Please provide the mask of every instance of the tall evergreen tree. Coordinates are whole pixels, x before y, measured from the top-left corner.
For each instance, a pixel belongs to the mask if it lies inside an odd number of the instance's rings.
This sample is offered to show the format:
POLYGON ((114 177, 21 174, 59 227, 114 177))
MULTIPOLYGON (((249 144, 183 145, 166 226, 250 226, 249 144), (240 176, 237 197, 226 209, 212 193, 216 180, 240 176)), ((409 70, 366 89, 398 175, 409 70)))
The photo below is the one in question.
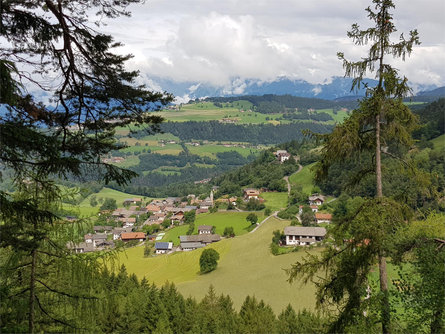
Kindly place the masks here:
POLYGON ((330 135, 319 136, 324 143, 320 161, 316 167, 316 180, 321 181, 328 177, 330 168, 334 163, 346 161, 352 158, 358 159, 364 152, 373 152, 372 162, 351 179, 351 183, 358 182, 368 173, 375 173, 375 199, 369 200, 336 227, 333 235, 341 251, 331 249, 326 252, 321 260, 313 258, 307 259, 306 263, 298 263, 291 271, 291 278, 301 275, 314 276, 313 268, 328 268, 328 279, 321 285, 318 296, 320 303, 330 298, 336 303, 342 304, 340 315, 330 330, 341 331, 349 324, 361 317, 361 311, 363 288, 367 283, 367 276, 375 257, 378 261, 381 297, 380 308, 380 318, 383 333, 390 332, 390 311, 386 263, 385 259, 391 247, 389 240, 396 230, 402 226, 407 217, 405 209, 397 203, 385 197, 382 185, 382 153, 392 157, 398 157, 388 147, 407 146, 411 145, 411 133, 416 125, 416 118, 403 103, 402 98, 410 91, 405 77, 399 77, 397 70, 386 61, 388 55, 405 59, 411 52, 414 45, 419 44, 418 34, 416 30, 411 31, 407 40, 402 33, 398 42, 390 42, 391 34, 396 31, 390 11, 395 6, 391 0, 373 0, 373 6, 366 9, 369 19, 375 23, 373 27, 363 30, 355 23, 348 35, 357 45, 370 44, 369 53, 358 62, 347 61, 343 53, 338 53, 338 57, 342 60, 346 75, 354 77, 352 89, 361 87, 365 73, 376 71, 377 85, 373 87, 366 86, 368 96, 361 101, 359 106, 344 123, 336 127, 330 135))
POLYGON ((127 182, 136 173, 102 162, 100 157, 120 146, 112 139, 117 126, 144 126, 149 131, 156 131, 162 119, 149 113, 172 100, 169 94, 152 92, 137 83, 138 72, 125 70, 125 63, 131 56, 118 54, 113 51, 118 45, 111 36, 98 32, 91 27, 90 11, 97 10, 97 25, 102 17, 113 18, 129 14, 125 7, 142 0, 103 1, 85 0, 2 0, 0 7, 0 35, 3 41, 0 50, 0 63, 1 85, 0 103, 4 108, 0 122, 0 165, 13 171, 16 194, 0 191, 0 221, 2 269, 2 284, 12 285, 3 291, 2 302, 10 298, 21 299, 15 304, 27 307, 28 332, 43 331, 48 322, 67 326, 70 320, 51 303, 45 303, 52 298, 45 298, 49 293, 73 300, 89 296, 66 293, 64 289, 59 290, 61 281, 57 279, 63 265, 65 270, 73 269, 72 279, 80 279, 73 267, 69 266, 64 242, 74 235, 54 212, 61 195, 53 178, 71 176, 80 177, 86 173, 93 173, 105 182, 115 181, 120 184, 127 182), (41 90, 42 96, 32 96, 27 92, 29 88, 41 90), (13 291, 13 283, 22 290, 13 291), (13 273, 14 281, 5 273, 13 273), (44 104, 48 96, 51 104, 44 104), (42 280, 45 271, 48 280, 42 280), (30 191, 25 187, 32 187, 35 191, 30 191))

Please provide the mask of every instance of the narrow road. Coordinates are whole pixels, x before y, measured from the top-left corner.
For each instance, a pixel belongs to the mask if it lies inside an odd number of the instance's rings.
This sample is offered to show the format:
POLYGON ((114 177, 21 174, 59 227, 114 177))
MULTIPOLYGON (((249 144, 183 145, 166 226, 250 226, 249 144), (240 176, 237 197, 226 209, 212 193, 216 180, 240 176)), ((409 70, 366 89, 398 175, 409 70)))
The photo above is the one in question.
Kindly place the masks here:
MULTIPOLYGON (((291 190, 291 186, 289 180, 289 178, 290 176, 285 176, 283 179, 286 181, 288 190, 288 197, 290 194, 291 190)), ((296 172, 291 175, 291 176, 295 174, 299 173, 303 168, 304 167, 300 164, 298 164, 299 168, 296 172)))
POLYGON ((251 231, 248 233, 253 233, 265 222, 270 218, 273 217, 278 218, 277 215, 278 211, 276 211, 271 214, 271 215, 267 217, 263 220, 251 231))

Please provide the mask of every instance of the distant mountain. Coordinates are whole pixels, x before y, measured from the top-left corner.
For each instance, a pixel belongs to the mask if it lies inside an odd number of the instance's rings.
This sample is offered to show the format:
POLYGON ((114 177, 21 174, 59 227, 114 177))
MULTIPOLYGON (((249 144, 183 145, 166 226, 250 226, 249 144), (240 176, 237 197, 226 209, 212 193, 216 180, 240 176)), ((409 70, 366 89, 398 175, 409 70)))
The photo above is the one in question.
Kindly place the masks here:
MULTIPOLYGON (((365 95, 365 89, 362 85, 359 90, 351 92, 352 79, 341 77, 333 77, 330 82, 319 84, 312 84, 303 80, 295 80, 284 77, 280 77, 273 81, 247 80, 242 80, 238 78, 233 79, 230 84, 223 86, 217 86, 206 83, 192 82, 175 82, 171 80, 162 78, 150 78, 153 84, 152 88, 158 90, 164 90, 174 94, 177 98, 178 102, 187 102, 192 99, 208 97, 224 97, 248 95, 261 95, 270 94, 283 95, 287 94, 295 96, 315 98, 331 100, 354 100, 365 95)), ((433 85, 418 85, 416 88, 423 91, 423 95, 432 90, 436 90, 437 86, 433 85)), ((372 79, 365 79, 364 83, 374 86, 377 82, 372 79)))
POLYGON ((445 97, 445 86, 428 91, 422 91, 415 95, 418 96, 428 96, 441 97, 445 97))

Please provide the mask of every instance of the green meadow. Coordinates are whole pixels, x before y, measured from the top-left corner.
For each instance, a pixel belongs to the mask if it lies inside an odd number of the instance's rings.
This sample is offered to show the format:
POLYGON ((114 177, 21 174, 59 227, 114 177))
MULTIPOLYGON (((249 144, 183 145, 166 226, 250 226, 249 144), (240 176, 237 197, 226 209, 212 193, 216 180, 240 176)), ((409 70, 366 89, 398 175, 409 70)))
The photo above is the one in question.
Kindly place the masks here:
POLYGON ((206 144, 198 146, 187 146, 191 154, 195 154, 201 156, 207 156, 212 158, 216 158, 216 153, 235 151, 239 153, 243 156, 246 157, 251 154, 258 154, 259 150, 255 148, 251 148, 246 145, 245 148, 241 147, 226 147, 222 145, 210 144, 206 144))
MULTIPOLYGON (((304 256, 305 252, 296 252, 278 256, 273 256, 269 249, 273 231, 278 229, 282 230, 289 222, 270 218, 253 233, 248 233, 238 237, 226 239, 208 246, 219 252, 220 258, 217 269, 213 272, 203 275, 199 275, 199 258, 203 249, 196 250, 189 252, 177 252, 167 255, 143 257, 143 247, 134 247, 119 255, 120 263, 125 265, 129 273, 134 273, 140 278, 144 277, 157 285, 161 285, 168 281, 176 284, 180 292, 186 297, 190 296, 200 299, 206 294, 210 285, 213 285, 217 293, 229 294, 233 300, 235 306, 238 310, 247 295, 262 299, 272 307, 277 314, 290 303, 297 311, 306 308, 313 309, 315 305, 315 287, 311 284, 302 286, 297 282, 291 284, 287 282, 287 277, 285 270, 304 256)), ((315 253, 320 251, 315 249, 309 252, 315 253)))
POLYGON ((289 182, 293 185, 298 185, 302 186, 304 194, 305 193, 311 193, 314 186, 312 182, 313 178, 313 171, 311 171, 311 169, 314 165, 316 163, 313 163, 303 167, 303 169, 299 172, 294 174, 289 177, 289 182))
POLYGON ((431 141, 433 144, 434 145, 433 150, 444 150, 445 148, 445 134, 431 140, 431 141))
POLYGON ((288 197, 288 196, 287 192, 264 192, 259 196, 266 200, 265 201, 264 204, 273 211, 280 210, 286 207, 287 207, 288 197))

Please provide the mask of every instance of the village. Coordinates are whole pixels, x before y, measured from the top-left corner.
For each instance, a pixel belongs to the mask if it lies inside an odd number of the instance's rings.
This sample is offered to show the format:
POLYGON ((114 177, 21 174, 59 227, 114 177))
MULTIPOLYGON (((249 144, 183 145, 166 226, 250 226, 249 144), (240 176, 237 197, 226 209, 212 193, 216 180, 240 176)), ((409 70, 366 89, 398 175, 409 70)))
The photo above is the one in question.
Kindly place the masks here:
MULTIPOLYGON (((264 199, 259 195, 268 189, 244 188, 242 198, 224 196, 215 200, 214 193, 218 191, 218 187, 214 186, 206 198, 190 194, 186 198, 172 197, 153 200, 147 203, 143 203, 143 199, 138 197, 125 199, 122 205, 111 212, 103 211, 98 214, 106 216, 106 225, 95 225, 90 233, 84 234, 84 242, 70 243, 66 246, 76 253, 82 253, 98 251, 115 248, 117 244, 135 246, 145 242, 154 242, 154 253, 158 255, 179 251, 190 251, 204 247, 212 243, 220 241, 224 237, 214 233, 214 226, 208 225, 200 225, 197 229, 197 235, 179 235, 180 245, 175 247, 172 241, 162 241, 166 231, 177 226, 194 223, 196 215, 217 211, 220 206, 229 210, 244 211, 239 208, 241 203, 254 202, 263 203, 264 199)), ((321 242, 327 233, 325 227, 305 226, 289 226, 284 229, 284 240, 281 246, 306 246, 321 242)), ((323 205, 326 200, 324 196, 319 194, 312 194, 308 199, 307 203, 314 215, 315 224, 330 223, 332 219, 332 214, 319 212, 319 207, 323 205)), ((274 154, 279 163, 283 163, 292 157, 286 150, 277 150, 274 154)), ((300 222, 304 206, 300 205, 296 217, 300 222)), ((276 212, 272 214, 277 218, 276 212)))

